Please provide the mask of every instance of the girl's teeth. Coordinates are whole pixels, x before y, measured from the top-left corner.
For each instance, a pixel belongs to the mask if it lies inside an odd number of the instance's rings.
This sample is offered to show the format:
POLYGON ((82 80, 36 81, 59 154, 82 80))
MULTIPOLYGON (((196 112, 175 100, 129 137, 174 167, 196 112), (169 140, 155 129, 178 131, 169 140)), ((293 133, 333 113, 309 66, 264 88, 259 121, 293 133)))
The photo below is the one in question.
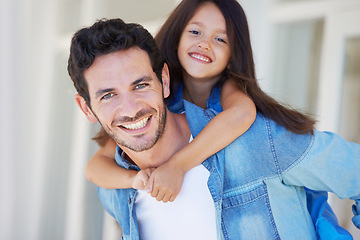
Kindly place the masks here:
POLYGON ((191 54, 191 56, 197 59, 201 60, 205 62, 210 62, 212 61, 208 58, 197 54, 191 54))
POLYGON ((136 123, 132 124, 124 125, 121 126, 123 127, 130 130, 135 130, 140 129, 146 126, 147 122, 149 121, 150 117, 146 118, 145 118, 141 120, 136 123))

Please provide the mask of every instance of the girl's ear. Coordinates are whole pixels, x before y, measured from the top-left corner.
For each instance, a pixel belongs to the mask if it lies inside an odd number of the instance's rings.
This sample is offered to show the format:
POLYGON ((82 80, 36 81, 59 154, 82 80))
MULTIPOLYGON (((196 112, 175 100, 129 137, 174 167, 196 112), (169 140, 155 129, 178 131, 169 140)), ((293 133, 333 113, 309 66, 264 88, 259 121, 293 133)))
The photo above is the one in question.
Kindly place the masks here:
POLYGON ((167 98, 170 94, 170 76, 168 66, 165 62, 162 70, 162 76, 163 90, 164 98, 167 98))
POLYGON ((98 121, 97 119, 90 108, 88 106, 86 103, 86 102, 83 97, 82 97, 78 94, 75 95, 75 100, 78 105, 83 112, 87 118, 89 122, 94 123, 98 121))
POLYGON ((230 68, 230 63, 228 63, 227 67, 226 67, 228 71, 232 70, 230 68))

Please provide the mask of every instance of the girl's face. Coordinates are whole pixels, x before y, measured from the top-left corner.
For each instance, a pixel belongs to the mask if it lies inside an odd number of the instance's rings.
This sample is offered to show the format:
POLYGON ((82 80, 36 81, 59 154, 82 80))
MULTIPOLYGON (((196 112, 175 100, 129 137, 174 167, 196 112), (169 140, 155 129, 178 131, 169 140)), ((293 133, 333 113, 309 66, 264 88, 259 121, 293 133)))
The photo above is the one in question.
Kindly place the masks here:
POLYGON ((184 70, 184 78, 189 77, 197 79, 218 79, 230 60, 230 48, 227 35, 225 19, 218 7, 213 3, 207 2, 202 4, 201 4, 185 27, 180 39, 178 49, 178 58, 184 70))

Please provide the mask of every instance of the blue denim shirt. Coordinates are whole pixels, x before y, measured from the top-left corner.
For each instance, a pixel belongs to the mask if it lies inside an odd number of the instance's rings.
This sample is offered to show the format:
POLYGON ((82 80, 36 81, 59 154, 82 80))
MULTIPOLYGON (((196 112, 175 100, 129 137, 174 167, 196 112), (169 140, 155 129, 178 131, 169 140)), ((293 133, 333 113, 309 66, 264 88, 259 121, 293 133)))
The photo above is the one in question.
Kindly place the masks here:
MULTIPOLYGON (((225 148, 202 163, 209 170, 210 174, 208 185, 216 210, 217 228, 220 239, 316 239, 316 232, 307 208, 306 194, 304 187, 315 190, 333 192, 342 198, 350 198, 355 201, 353 223, 360 228, 360 145, 346 141, 336 134, 317 131, 315 130, 313 135, 309 134, 300 135, 290 132, 281 126, 258 113, 255 121, 249 130, 225 148)), ((134 207, 135 189, 106 189, 98 188, 99 197, 105 208, 118 222, 123 230, 123 239, 139 239, 138 227, 134 207)), ((185 110, 191 133, 195 137, 217 113, 211 109, 205 110, 185 101, 173 107, 178 111, 185 110)), ((129 169, 139 169, 121 158, 118 150, 116 157, 117 163, 122 167, 129 169)))
MULTIPOLYGON (((341 239, 344 240, 351 240, 353 239, 350 233, 339 225, 338 221, 335 215, 327 201, 328 197, 328 193, 323 191, 315 191, 305 188, 306 192, 307 202, 307 207, 312 219, 313 223, 315 227, 316 234, 318 239, 333 240, 341 239)), ((220 99, 221 89, 219 85, 216 85, 213 89, 210 96, 207 100, 207 108, 211 108, 217 112, 221 112, 223 111, 222 107, 220 103, 220 99)), ((183 84, 181 84, 175 93, 169 104, 170 108, 182 100, 183 84)))

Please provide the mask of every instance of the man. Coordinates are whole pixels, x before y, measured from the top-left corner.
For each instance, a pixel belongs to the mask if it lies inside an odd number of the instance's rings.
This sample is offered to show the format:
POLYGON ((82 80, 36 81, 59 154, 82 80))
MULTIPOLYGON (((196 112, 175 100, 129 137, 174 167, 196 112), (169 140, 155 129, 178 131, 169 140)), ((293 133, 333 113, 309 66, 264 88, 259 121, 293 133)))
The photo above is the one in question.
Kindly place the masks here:
MULTIPOLYGON (((130 189, 111 190, 99 189, 99 196, 105 208, 118 222, 122 228, 125 239, 305 239, 316 239, 316 233, 306 206, 305 186, 315 190, 332 191, 343 197, 350 197, 357 202, 354 206, 354 214, 358 215, 360 211, 360 145, 347 142, 333 134, 315 131, 314 135, 309 134, 299 135, 290 132, 258 113, 253 126, 244 134, 230 145, 205 161, 202 165, 189 171, 185 177, 182 189, 177 199, 172 203, 164 204, 153 199, 146 193, 130 189)), ((181 102, 174 111, 179 112, 185 111, 186 115, 169 112, 164 103, 163 98, 169 95, 169 75, 167 67, 159 59, 155 43, 150 34, 137 24, 127 24, 119 20, 98 21, 91 28, 84 28, 75 34, 72 42, 68 70, 78 92, 76 100, 90 122, 98 121, 124 152, 117 151, 116 160, 121 167, 136 170, 159 166, 200 132, 216 113, 211 110, 204 110, 186 102, 181 102)), ((355 225, 359 227, 360 219, 356 215, 353 219, 355 225)))
MULTIPOLYGON (((93 63, 86 62, 82 63, 86 69, 81 80, 75 83, 76 88, 84 97, 77 95, 76 100, 88 118, 90 122, 99 121, 107 132, 125 152, 124 158, 133 163, 140 169, 144 169, 159 166, 190 141, 191 133, 184 114, 176 114, 169 112, 165 105, 164 100, 169 94, 169 70, 160 63, 156 46, 152 36, 138 25, 126 24, 119 20, 110 20, 108 23, 101 22, 97 25, 105 24, 119 29, 124 28, 134 36, 138 35, 145 40, 136 43, 130 37, 126 37, 127 45, 122 45, 123 39, 119 39, 119 46, 115 43, 111 46, 96 46, 103 49, 112 48, 121 51, 114 51, 107 54, 100 54, 93 59, 93 63), (88 90, 89 96, 85 95, 88 90)), ((210 193, 206 186, 207 174, 204 169, 197 168, 190 171, 184 182, 185 191, 179 195, 175 205, 168 204, 166 209, 159 207, 163 205, 145 193, 138 193, 136 207, 137 211, 137 219, 142 218, 141 231, 149 239, 159 239, 159 234, 168 239, 178 228, 177 239, 188 239, 190 232, 194 237, 210 239, 217 239, 216 230, 215 210, 210 193), (167 227, 160 233, 153 233, 155 229, 153 226, 163 225, 163 218, 166 218, 167 227), (183 222, 178 215, 179 209, 186 208, 183 212, 190 216, 183 215, 183 222), (148 215, 155 214, 160 217, 146 221, 148 215), (190 210, 188 202, 192 202, 190 210), (203 222, 201 226, 195 223, 203 222), (187 230, 181 231, 181 226, 187 230), (198 181, 202 180, 202 186, 198 181), (202 189, 197 188, 200 184, 202 189), (192 180, 197 180, 194 184, 192 180), (196 196, 196 201, 192 200, 196 196), (200 180, 199 175, 203 176, 200 180)), ((123 227, 123 233, 127 234, 126 223, 119 224, 123 227)), ((77 36, 79 42, 83 41, 81 31, 77 36)), ((107 201, 108 197, 103 197, 102 201, 107 201)), ((129 201, 133 202, 135 197, 131 197, 129 201)), ((102 35, 97 41, 102 42, 102 35)), ((104 202, 106 208, 111 207, 104 202)), ((70 68, 76 65, 69 64, 70 68)), ((71 74, 77 71, 72 69, 71 74)), ((118 207, 122 207, 120 203, 118 207)))

